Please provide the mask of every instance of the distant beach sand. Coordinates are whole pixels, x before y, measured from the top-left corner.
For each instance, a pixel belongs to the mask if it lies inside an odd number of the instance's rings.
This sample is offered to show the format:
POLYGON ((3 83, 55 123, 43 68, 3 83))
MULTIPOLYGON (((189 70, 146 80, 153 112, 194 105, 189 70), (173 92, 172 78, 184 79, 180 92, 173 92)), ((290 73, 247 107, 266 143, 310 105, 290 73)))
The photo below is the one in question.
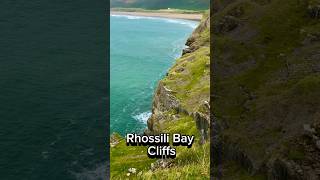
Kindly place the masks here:
POLYGON ((125 15, 138 16, 155 17, 171 18, 176 19, 183 19, 187 20, 200 21, 202 17, 202 14, 189 14, 177 13, 159 12, 134 12, 116 11, 111 11, 111 15, 125 15))

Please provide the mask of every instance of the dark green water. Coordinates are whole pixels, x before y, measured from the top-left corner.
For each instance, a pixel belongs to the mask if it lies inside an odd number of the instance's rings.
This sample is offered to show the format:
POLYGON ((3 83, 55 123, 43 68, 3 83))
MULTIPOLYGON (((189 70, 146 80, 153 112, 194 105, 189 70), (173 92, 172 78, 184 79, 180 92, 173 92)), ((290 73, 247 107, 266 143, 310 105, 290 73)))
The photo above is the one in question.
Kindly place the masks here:
POLYGON ((107 158, 106 140, 108 135, 107 128, 107 62, 107 35, 105 26, 107 22, 106 1, 73 1, 67 0, 55 1, 37 0, 27 1, 1 0, 0 5, 0 89, 0 179, 76 179, 105 178, 105 165, 107 158))

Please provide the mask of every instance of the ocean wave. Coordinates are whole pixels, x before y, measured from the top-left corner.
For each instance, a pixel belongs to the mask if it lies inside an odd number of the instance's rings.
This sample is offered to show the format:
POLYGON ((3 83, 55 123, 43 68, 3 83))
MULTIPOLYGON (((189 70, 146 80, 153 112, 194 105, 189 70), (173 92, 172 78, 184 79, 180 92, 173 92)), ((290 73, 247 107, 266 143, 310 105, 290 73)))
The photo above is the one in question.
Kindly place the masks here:
POLYGON ((187 26, 193 28, 191 29, 195 29, 198 25, 198 22, 189 20, 172 19, 171 18, 155 17, 141 16, 125 15, 111 14, 112 17, 121 17, 126 18, 131 20, 144 19, 160 20, 165 21, 169 23, 179 24, 187 26))
POLYGON ((126 15, 121 15, 113 14, 110 16, 115 17, 121 17, 133 20, 138 19, 159 19, 161 18, 150 17, 144 16, 140 16, 126 15))
POLYGON ((194 21, 181 20, 175 19, 163 19, 170 23, 172 23, 184 25, 188 26, 194 29, 198 26, 198 23, 194 21))
POLYGON ((149 112, 144 112, 133 116, 134 119, 138 120, 138 121, 143 123, 146 124, 147 124, 147 120, 150 118, 152 113, 148 111, 149 112))
POLYGON ((171 43, 172 47, 172 52, 171 56, 170 54, 171 58, 176 59, 180 57, 181 57, 182 51, 183 49, 187 47, 184 43, 185 39, 184 41, 184 38, 180 39, 179 39, 171 43))

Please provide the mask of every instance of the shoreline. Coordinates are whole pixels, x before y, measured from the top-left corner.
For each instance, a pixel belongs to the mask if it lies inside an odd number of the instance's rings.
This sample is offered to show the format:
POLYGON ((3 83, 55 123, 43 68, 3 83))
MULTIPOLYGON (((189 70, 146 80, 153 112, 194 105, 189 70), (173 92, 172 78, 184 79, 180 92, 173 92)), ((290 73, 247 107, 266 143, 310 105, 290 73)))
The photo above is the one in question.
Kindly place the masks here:
POLYGON ((196 21, 200 22, 202 18, 202 14, 187 14, 179 13, 161 12, 135 12, 117 11, 112 11, 111 9, 110 14, 111 15, 123 15, 136 16, 153 17, 169 18, 174 19, 180 19, 196 21))

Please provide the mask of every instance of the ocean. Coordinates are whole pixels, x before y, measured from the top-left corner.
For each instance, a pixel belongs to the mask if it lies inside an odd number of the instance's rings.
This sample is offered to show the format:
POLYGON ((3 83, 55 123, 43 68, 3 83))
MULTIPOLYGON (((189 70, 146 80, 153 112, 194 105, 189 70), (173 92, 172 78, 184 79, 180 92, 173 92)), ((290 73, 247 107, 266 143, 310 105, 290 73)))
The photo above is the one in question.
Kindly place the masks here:
POLYGON ((151 116, 152 100, 153 94, 159 80, 165 75, 168 70, 174 63, 176 58, 180 57, 186 41, 198 23, 194 21, 161 18, 149 17, 143 17, 120 15, 111 15, 110 24, 110 68, 111 72, 110 89, 110 133, 116 132, 122 135, 135 132, 140 134, 145 129, 147 120, 151 116))
POLYGON ((107 126, 108 79, 107 70, 107 35, 108 12, 104 1, 94 2, 87 0, 70 1, 60 0, 53 1, 47 0, 34 0, 30 1, 18 0, 1 0, 0 5, 0 32, 1 36, 0 45, 0 180, 64 180, 87 179, 106 179, 106 166, 108 150, 106 144, 108 135, 107 126))

